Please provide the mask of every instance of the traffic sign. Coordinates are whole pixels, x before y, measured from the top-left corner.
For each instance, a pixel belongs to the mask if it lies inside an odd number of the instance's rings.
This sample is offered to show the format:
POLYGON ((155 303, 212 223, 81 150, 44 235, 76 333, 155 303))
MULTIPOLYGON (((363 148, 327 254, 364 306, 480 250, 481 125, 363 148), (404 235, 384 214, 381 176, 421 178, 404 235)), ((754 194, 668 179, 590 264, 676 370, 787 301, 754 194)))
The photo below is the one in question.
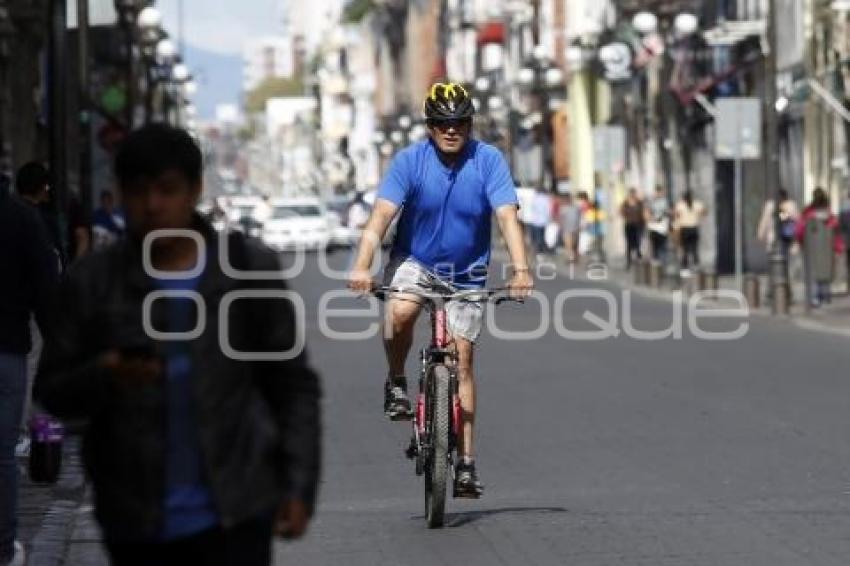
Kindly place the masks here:
POLYGON ((717 159, 739 160, 755 160, 761 158, 762 120, 761 100, 751 97, 747 98, 733 97, 735 98, 721 98, 716 101, 717 114, 716 119, 716 138, 715 151, 717 159))

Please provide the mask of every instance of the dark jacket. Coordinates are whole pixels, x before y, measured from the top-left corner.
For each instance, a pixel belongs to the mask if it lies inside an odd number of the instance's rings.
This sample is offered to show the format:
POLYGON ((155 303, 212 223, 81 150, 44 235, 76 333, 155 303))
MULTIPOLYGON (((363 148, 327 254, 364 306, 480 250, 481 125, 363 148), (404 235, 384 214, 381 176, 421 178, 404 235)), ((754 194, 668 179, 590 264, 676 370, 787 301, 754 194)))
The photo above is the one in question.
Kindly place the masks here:
MULTIPOLYGON (((191 342, 194 401, 204 468, 222 526, 229 527, 272 510, 287 497, 301 498, 312 509, 316 495, 320 458, 319 382, 303 353, 287 361, 240 361, 227 356, 220 344, 220 328, 234 350, 246 352, 285 352, 295 343, 296 317, 291 300, 260 298, 236 300, 229 307, 226 330, 218 310, 227 292, 251 289, 285 291, 283 280, 241 281, 226 276, 220 264, 215 233, 207 223, 197 218, 197 229, 204 235, 209 255, 198 288, 205 304, 207 322, 200 337, 191 342)), ((96 514, 108 539, 146 539, 157 536, 162 523, 165 482, 166 396, 163 382, 120 388, 94 360, 109 349, 158 352, 163 347, 147 336, 143 328, 143 300, 157 288, 143 269, 140 244, 130 238, 85 258, 72 267, 62 287, 60 315, 50 329, 36 385, 36 397, 52 412, 61 417, 90 419, 84 442, 84 462, 94 484, 96 514)), ((277 270, 278 257, 257 242, 234 234, 227 239, 230 265, 243 270, 277 270)), ((151 304, 152 328, 166 330, 166 301, 158 300, 151 304)))
POLYGON ((35 313, 38 322, 41 327, 48 312, 49 299, 58 277, 58 267, 43 220, 35 208, 4 191, 0 191, 0 353, 24 355, 31 349, 31 340, 29 323, 31 313, 35 313))

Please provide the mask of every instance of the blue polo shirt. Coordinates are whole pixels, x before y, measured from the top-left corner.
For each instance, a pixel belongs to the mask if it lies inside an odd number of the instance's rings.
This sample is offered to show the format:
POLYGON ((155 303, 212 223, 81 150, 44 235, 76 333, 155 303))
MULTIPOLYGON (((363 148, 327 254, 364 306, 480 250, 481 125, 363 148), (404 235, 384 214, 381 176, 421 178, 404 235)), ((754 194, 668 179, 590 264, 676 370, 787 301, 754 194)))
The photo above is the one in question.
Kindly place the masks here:
POLYGON ((444 280, 462 288, 484 287, 490 259, 491 219, 494 211, 503 206, 518 204, 515 186, 508 165, 499 150, 478 140, 469 140, 454 167, 448 167, 440 160, 436 146, 430 139, 412 145, 398 153, 394 158, 377 196, 403 207, 392 252, 393 257, 412 258, 444 280))

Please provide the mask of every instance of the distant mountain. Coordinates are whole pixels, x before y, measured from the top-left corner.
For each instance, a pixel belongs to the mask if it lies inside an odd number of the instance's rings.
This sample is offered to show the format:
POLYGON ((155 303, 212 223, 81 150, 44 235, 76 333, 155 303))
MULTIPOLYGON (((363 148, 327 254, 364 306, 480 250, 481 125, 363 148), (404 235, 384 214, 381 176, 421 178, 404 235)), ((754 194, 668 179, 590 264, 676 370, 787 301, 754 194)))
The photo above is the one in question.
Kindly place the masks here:
POLYGON ((186 62, 193 74, 198 85, 198 90, 195 96, 195 104, 198 110, 199 119, 211 119, 215 117, 215 109, 218 104, 229 103, 236 103, 240 102, 242 79, 242 59, 240 55, 223 54, 192 46, 187 44, 185 56, 186 62))

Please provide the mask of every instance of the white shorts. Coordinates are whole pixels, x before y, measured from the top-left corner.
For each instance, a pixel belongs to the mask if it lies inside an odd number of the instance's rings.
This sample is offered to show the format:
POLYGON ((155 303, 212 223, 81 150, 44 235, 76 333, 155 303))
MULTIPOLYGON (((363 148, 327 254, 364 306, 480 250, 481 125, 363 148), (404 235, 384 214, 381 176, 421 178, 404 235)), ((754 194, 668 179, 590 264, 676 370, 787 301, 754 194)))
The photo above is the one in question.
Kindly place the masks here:
MULTIPOLYGON (((442 290, 448 292, 457 292, 461 289, 445 282, 412 258, 392 258, 385 268, 383 282, 384 286, 403 287, 412 287, 427 291, 442 290)), ((457 301, 447 301, 446 308, 447 331, 453 336, 463 338, 475 344, 481 332, 483 321, 483 306, 480 302, 457 301)))

